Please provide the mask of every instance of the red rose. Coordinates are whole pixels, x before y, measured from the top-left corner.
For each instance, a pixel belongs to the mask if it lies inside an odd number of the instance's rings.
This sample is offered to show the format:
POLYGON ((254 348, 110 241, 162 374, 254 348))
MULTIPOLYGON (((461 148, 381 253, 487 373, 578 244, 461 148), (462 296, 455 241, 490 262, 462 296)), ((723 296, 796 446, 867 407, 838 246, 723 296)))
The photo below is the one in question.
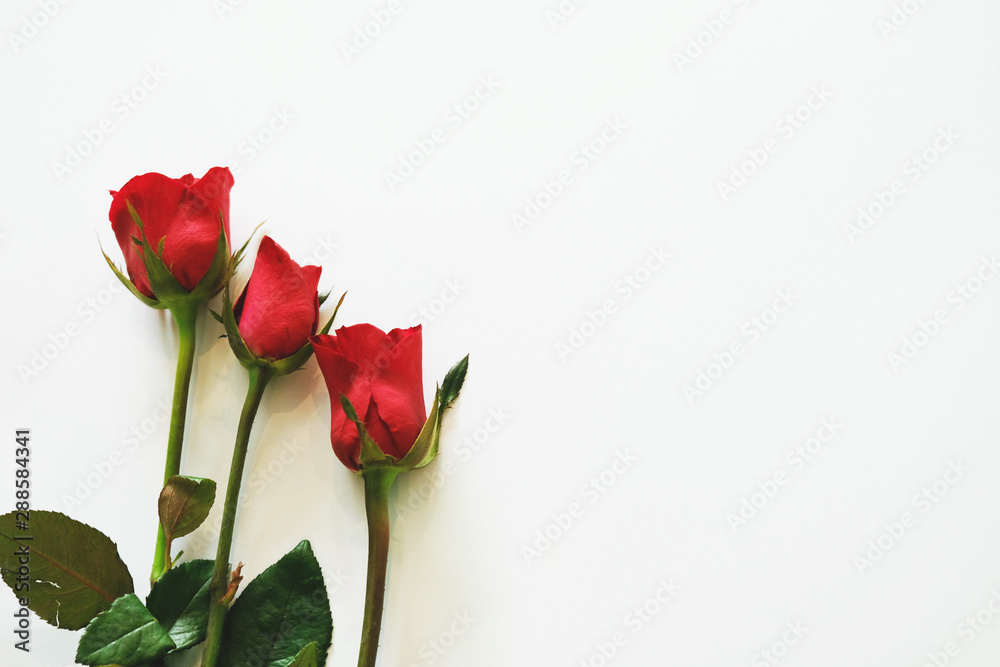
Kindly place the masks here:
POLYGON ((140 238, 140 230, 131 217, 126 201, 134 207, 141 221, 150 246, 158 251, 161 240, 163 244, 162 260, 182 287, 191 292, 208 271, 217 252, 221 224, 228 243, 230 237, 229 214, 229 194, 234 181, 228 168, 214 167, 198 180, 189 174, 179 179, 173 179, 158 173, 149 173, 134 177, 118 191, 111 191, 113 198, 109 218, 125 259, 128 276, 139 291, 148 297, 156 298, 148 278, 141 250, 132 238, 140 238))
POLYGON ((427 418, 423 397, 421 327, 392 330, 387 334, 370 324, 359 324, 338 329, 335 335, 314 336, 311 341, 331 398, 331 439, 336 456, 350 469, 357 472, 360 468, 361 445, 357 427, 347 416, 340 401, 341 393, 347 397, 372 438, 381 451, 397 459, 404 457, 411 449, 427 418))
POLYGON ((317 266, 301 266, 291 259, 287 252, 266 235, 260 244, 251 277, 233 309, 239 331, 248 349, 259 358, 282 359, 291 356, 302 348, 317 331, 319 302, 317 288, 322 268, 317 266))

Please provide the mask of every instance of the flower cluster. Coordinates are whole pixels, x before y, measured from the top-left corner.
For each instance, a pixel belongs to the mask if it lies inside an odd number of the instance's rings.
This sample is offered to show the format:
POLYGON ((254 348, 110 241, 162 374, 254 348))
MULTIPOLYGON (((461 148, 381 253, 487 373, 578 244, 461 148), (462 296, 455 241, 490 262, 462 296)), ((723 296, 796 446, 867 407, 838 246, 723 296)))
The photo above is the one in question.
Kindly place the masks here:
MULTIPOLYGON (((144 601, 135 595, 133 579, 110 537, 61 513, 32 510, 32 548, 46 566, 36 568, 32 596, 21 603, 44 620, 63 629, 83 630, 76 657, 78 664, 129 667, 165 667, 172 656, 204 643, 203 667, 249 665, 316 667, 324 665, 332 642, 332 618, 321 569, 306 540, 243 587, 240 563, 234 568, 230 560, 236 516, 253 425, 269 381, 297 370, 315 356, 331 401, 331 442, 334 455, 363 481, 369 527, 369 569, 359 667, 374 667, 379 640, 389 541, 389 491, 397 475, 429 464, 437 454, 443 415, 457 397, 467 373, 468 356, 451 369, 437 389, 429 409, 424 397, 421 328, 383 330, 365 322, 330 330, 345 297, 341 297, 324 324, 319 315, 329 293, 319 294, 322 266, 300 265, 269 235, 261 238, 251 273, 238 293, 231 290, 249 241, 233 253, 229 207, 234 178, 227 168, 215 167, 199 179, 189 174, 177 179, 154 172, 136 176, 112 194, 109 218, 125 263, 122 270, 105 253, 105 260, 124 285, 145 305, 170 311, 178 332, 178 357, 163 484, 156 499, 159 519, 148 595, 144 601), (216 482, 204 477, 181 473, 182 450, 195 351, 196 325, 203 306, 221 294, 221 307, 212 312, 249 379, 246 398, 239 416, 215 559, 185 559, 173 552, 174 540, 195 531, 204 522, 215 500, 216 482), (284 628, 277 640, 271 629, 284 628)), ((6 573, 18 570, 10 549, 0 556, 4 581, 14 587, 6 573)))

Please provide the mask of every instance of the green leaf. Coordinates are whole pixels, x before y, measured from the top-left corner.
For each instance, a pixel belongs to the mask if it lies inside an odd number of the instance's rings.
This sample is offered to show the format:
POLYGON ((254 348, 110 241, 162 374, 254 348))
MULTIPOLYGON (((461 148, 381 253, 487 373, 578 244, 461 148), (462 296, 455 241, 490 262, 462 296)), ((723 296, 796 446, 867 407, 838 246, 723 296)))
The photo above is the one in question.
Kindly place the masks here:
POLYGON ((76 662, 86 665, 98 665, 117 664, 123 667, 134 667, 160 657, 174 647, 174 643, 160 624, 135 595, 130 593, 116 599, 109 609, 93 619, 86 629, 77 649, 76 662))
POLYGON ((441 386, 441 411, 445 410, 456 400, 463 385, 468 371, 469 355, 467 355, 449 370, 444 379, 441 386))
POLYGON ((160 521, 168 541, 188 534, 200 526, 207 517, 214 502, 216 493, 216 484, 214 480, 176 475, 169 478, 159 497, 158 505, 160 521))
POLYGON ((170 653, 176 653, 196 645, 205 639, 209 612, 209 586, 214 566, 213 560, 200 559, 186 562, 169 570, 156 582, 146 600, 146 606, 166 631, 176 646, 170 653))
POLYGON ((308 541, 302 541, 291 551, 253 580, 236 600, 226 618, 223 642, 219 663, 220 667, 245 667, 250 664, 262 667, 288 667, 310 643, 317 643, 318 667, 322 667, 332 639, 332 617, 320 567, 308 541))
POLYGON ((29 600, 29 608, 45 621, 57 627, 72 630, 81 629, 99 613, 108 609, 117 598, 133 591, 133 581, 113 542, 100 531, 58 512, 31 510, 26 530, 17 530, 16 512, 0 515, 0 575, 16 594, 29 600), (25 567, 29 574, 19 573, 19 567, 25 567), (27 565, 20 560, 27 557, 27 565))
POLYGON ((303 648, 288 667, 318 667, 318 646, 316 642, 312 642, 303 648))

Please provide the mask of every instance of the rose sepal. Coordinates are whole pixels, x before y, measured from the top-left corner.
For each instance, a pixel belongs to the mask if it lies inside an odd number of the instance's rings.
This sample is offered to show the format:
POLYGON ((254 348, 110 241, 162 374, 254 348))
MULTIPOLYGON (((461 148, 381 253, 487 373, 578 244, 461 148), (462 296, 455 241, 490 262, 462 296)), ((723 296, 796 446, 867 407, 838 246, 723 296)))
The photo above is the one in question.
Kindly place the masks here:
POLYGON ((155 309, 166 309, 166 306, 155 299, 148 297, 140 292, 133 282, 115 265, 113 261, 101 247, 101 250, 107 263, 121 283, 137 298, 144 304, 155 309))
POLYGON ((198 297, 199 301, 206 302, 215 297, 223 288, 227 284, 228 278, 231 274, 236 258, 230 254, 230 246, 224 230, 224 219, 220 211, 220 234, 218 240, 216 252, 208 269, 191 294, 198 297))
POLYGON ((340 394, 339 399, 347 417, 354 423, 358 430, 361 446, 359 468, 356 472, 363 475, 366 469, 379 468, 398 467, 398 462, 394 457, 382 451, 370 435, 363 422, 359 419, 355 409, 346 395, 340 394))
MULTIPOLYGON (((309 359, 313 353, 312 342, 307 342, 293 354, 281 359, 269 359, 256 356, 247 346, 239 330, 228 284, 223 291, 222 310, 221 314, 213 311, 213 316, 223 324, 230 346, 238 360, 245 368, 260 367, 266 368, 275 376, 286 375, 300 369, 309 359)), ((338 302, 331 316, 319 333, 324 334, 328 333, 346 296, 346 291, 338 302)), ((242 249, 237 255, 242 258, 242 249)))
POLYGON ((165 237, 160 240, 158 249, 160 254, 154 251, 146 236, 144 226, 138 213, 130 201, 126 200, 126 205, 133 221, 140 231, 140 238, 132 237, 133 242, 142 248, 143 254, 143 263, 146 269, 148 281, 156 299, 168 309, 174 302, 189 294, 180 284, 159 256, 163 253, 165 237))
POLYGON ((225 286, 223 291, 222 308, 222 313, 211 311, 213 317, 223 325, 232 350, 237 358, 244 367, 248 369, 252 366, 260 366, 254 362, 258 359, 247 347, 239 331, 235 316, 229 288, 231 282, 237 268, 244 258, 246 250, 256 233, 266 221, 263 221, 253 230, 245 243, 233 255, 225 277, 225 286))
POLYGON ((433 405, 429 416, 409 452, 400 460, 399 465, 404 466, 408 469, 418 469, 426 466, 437 456, 439 446, 442 420, 444 413, 457 399, 465 380, 468 368, 469 355, 467 355, 449 370, 442 383, 436 389, 433 405))
POLYGON ((212 310, 213 317, 223 324, 230 347, 241 364, 248 369, 259 364, 257 358, 246 345, 239 331, 235 317, 230 292, 228 286, 223 291, 221 314, 212 310))
POLYGON ((436 456, 439 448, 441 420, 440 399, 440 387, 437 386, 431 412, 409 451, 396 465, 408 470, 421 468, 429 464, 436 456))
POLYGON ((401 472, 418 469, 427 466, 435 459, 439 450, 443 414, 456 400, 464 383, 468 367, 468 355, 450 369, 441 385, 437 386, 430 413, 414 443, 406 454, 398 460, 382 451, 371 437, 364 424, 358 417, 355 409, 346 396, 341 393, 340 400, 346 415, 357 426, 361 442, 360 465, 359 473, 363 473, 366 467, 393 467, 401 472))
POLYGON ((155 252, 147 237, 144 226, 138 213, 130 201, 126 200, 128 211, 140 232, 140 237, 131 239, 142 248, 142 259, 155 300, 141 294, 135 286, 113 263, 105 252, 105 257, 115 274, 131 292, 145 304, 158 309, 173 309, 178 306, 205 303, 218 294, 224 284, 224 279, 229 273, 233 258, 231 258, 223 220, 220 212, 220 231, 217 243, 217 249, 209 268, 203 277, 191 291, 186 290, 178 281, 162 259, 165 237, 159 241, 158 247, 155 252))

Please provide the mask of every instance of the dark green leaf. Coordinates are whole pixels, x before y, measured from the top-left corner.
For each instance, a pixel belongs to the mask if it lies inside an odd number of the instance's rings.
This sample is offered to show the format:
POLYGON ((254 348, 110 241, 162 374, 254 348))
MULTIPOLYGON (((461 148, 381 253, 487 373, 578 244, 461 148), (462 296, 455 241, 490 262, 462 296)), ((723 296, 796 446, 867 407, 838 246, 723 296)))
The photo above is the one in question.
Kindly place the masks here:
POLYGON ((176 646, 170 653, 178 652, 196 645, 205 639, 209 609, 209 585, 213 572, 214 563, 210 560, 202 559, 183 563, 166 572, 155 584, 146 600, 147 607, 167 632, 176 646))
POLYGON ((303 542, 254 579, 236 600, 226 618, 223 643, 219 667, 245 667, 250 664, 265 667, 287 667, 308 644, 317 643, 318 665, 322 667, 332 639, 332 617, 321 570, 308 541, 303 542))
POLYGON ((161 656, 174 647, 174 643, 163 628, 135 595, 130 593, 114 601, 110 608, 93 619, 86 629, 77 649, 76 662, 85 665, 106 665, 115 664, 124 667, 135 667, 161 656))
POLYGON ((72 630, 81 629, 100 612, 107 610, 118 597, 133 591, 133 581, 113 542, 100 531, 58 512, 31 510, 27 530, 17 530, 15 513, 0 515, 0 572, 4 581, 15 593, 28 599, 30 608, 42 619, 57 627, 72 630), (27 581, 22 580, 17 568, 26 565, 18 559, 25 558, 25 551, 29 560, 27 581), (18 589, 27 583, 28 589, 18 589))
POLYGON ((449 370, 444 379, 441 386, 441 410, 448 408, 458 397, 460 391, 464 383, 468 369, 469 355, 467 355, 449 370))
POLYGON ((304 647, 299 653, 294 660, 288 667, 318 667, 318 645, 314 642, 304 647))
POLYGON ((158 507, 160 521, 168 541, 191 533, 206 519, 214 502, 216 491, 216 484, 213 480, 175 475, 168 480, 159 497, 158 507))

